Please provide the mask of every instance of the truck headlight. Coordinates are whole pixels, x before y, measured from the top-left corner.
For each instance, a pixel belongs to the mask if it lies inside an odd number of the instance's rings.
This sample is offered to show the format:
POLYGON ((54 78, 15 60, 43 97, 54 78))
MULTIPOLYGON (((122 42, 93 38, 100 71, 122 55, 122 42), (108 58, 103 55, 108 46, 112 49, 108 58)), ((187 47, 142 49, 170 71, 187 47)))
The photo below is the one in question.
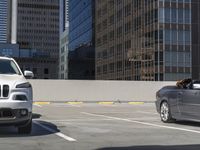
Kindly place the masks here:
POLYGON ((30 83, 29 82, 25 82, 27 83, 24 83, 16 85, 16 88, 31 88, 32 87, 30 83))

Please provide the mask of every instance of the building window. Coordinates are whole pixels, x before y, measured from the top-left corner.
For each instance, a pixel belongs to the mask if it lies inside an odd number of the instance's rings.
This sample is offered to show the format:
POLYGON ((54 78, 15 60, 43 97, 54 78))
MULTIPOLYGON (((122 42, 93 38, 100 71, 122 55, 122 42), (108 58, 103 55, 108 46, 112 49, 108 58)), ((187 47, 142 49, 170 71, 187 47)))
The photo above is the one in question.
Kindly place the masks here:
POLYGON ((112 47, 110 47, 109 53, 109 57, 113 57, 114 55, 114 46, 112 47))
POLYGON ((107 59, 107 50, 104 50, 103 53, 103 59, 107 59))
POLYGON ((99 67, 101 66, 97 67, 97 74, 100 75, 101 73, 101 67, 99 67))
POLYGON ((107 65, 103 65, 103 74, 107 74, 107 65))
POLYGON ((37 74, 37 68, 33 68, 33 73, 36 74, 37 74))
POLYGON ((109 17, 109 25, 113 25, 114 23, 114 15, 113 15, 109 17))
POLYGON ((114 71, 114 63, 110 63, 109 65, 109 69, 110 73, 113 73, 114 71))
POLYGON ((47 68, 44 69, 44 74, 49 74, 49 69, 47 68))
POLYGON ((122 71, 122 61, 118 61, 117 64, 117 69, 118 73, 120 71, 122 71))
POLYGON ((109 33, 109 37, 110 41, 114 40, 114 31, 112 31, 109 33))

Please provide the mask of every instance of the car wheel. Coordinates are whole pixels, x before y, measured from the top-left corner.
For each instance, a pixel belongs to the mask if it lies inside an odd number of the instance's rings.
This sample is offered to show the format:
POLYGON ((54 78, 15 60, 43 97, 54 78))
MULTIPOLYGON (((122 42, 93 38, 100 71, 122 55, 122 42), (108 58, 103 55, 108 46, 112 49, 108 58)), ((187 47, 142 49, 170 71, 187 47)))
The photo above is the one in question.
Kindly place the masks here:
POLYGON ((165 101, 163 102, 162 103, 160 109, 160 114, 161 120, 165 123, 169 123, 174 121, 174 119, 172 117, 170 110, 169 104, 165 101))
POLYGON ((32 118, 31 120, 26 126, 18 127, 18 133, 21 134, 30 134, 32 130, 32 118))

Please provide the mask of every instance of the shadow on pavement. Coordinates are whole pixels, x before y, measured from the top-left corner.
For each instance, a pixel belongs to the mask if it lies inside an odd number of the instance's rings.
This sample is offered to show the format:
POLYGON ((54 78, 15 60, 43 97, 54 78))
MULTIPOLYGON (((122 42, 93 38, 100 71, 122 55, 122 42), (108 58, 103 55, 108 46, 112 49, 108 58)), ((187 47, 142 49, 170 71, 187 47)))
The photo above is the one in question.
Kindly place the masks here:
POLYGON ((200 127, 200 122, 186 121, 177 121, 174 123, 181 125, 191 126, 196 127, 200 127))
POLYGON ((22 134, 18 134, 17 128, 13 126, 0 126, 0 138, 13 137, 24 137, 41 136, 55 134, 55 133, 60 132, 60 131, 56 125, 50 122, 39 120, 35 120, 33 119, 38 119, 42 116, 39 114, 34 113, 33 115, 32 130, 31 134, 24 135, 22 134), (48 128, 51 130, 49 131, 46 129, 44 128, 48 128))
POLYGON ((42 115, 41 114, 33 113, 32 116, 33 119, 38 119, 42 117, 42 115))
POLYGON ((114 147, 102 148, 96 150, 198 150, 200 149, 200 145, 182 145, 178 146, 177 145, 173 146, 139 146, 123 147, 114 147))

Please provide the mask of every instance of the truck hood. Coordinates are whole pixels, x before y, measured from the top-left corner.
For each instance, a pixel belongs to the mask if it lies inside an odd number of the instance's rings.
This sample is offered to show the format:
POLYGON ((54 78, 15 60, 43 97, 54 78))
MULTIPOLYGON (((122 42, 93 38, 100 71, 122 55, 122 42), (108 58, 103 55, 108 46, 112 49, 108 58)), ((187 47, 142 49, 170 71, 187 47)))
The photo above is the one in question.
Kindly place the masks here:
POLYGON ((0 74, 0 85, 5 84, 7 84, 11 87, 16 86, 18 84, 22 83, 27 82, 23 75, 11 75, 5 74, 7 75, 0 74))

